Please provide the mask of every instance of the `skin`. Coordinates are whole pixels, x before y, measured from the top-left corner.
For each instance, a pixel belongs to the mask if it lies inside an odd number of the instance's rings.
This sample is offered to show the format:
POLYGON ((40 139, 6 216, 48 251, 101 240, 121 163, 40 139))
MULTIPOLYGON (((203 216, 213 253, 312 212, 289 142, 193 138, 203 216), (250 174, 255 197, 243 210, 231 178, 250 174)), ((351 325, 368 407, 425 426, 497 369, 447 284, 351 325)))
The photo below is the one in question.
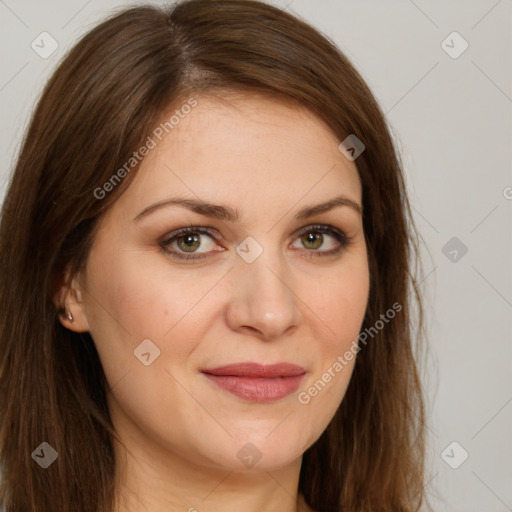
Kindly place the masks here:
MULTIPOLYGON (((143 160, 133 182, 102 218, 84 273, 75 277, 63 301, 75 320, 60 319, 64 326, 78 332, 89 331, 95 343, 110 387, 108 397, 112 420, 122 443, 115 442, 116 462, 117 512, 201 511, 290 512, 311 510, 298 493, 298 481, 303 452, 324 432, 345 394, 356 359, 351 360, 307 405, 299 402, 298 393, 311 387, 357 339, 367 305, 369 286, 367 255, 361 214, 349 206, 339 206, 305 219, 293 219, 297 210, 343 195, 361 207, 361 186, 356 166, 338 151, 339 141, 321 120, 300 106, 254 95, 195 96, 199 104, 143 160), (201 369, 244 361, 265 363, 292 362, 307 370, 298 390, 278 401, 263 403, 249 402, 219 388, 201 373, 201 369), (209 218, 179 206, 161 207, 134 222, 134 218, 150 204, 177 196, 224 205, 240 211, 239 222, 209 218), (178 228, 193 226, 213 228, 215 235, 200 234, 192 250, 206 258, 186 261, 171 256, 158 243, 178 228), (311 229, 313 243, 299 231, 313 224, 326 224, 344 231, 351 241, 335 255, 320 255, 341 245, 334 236, 311 229), (160 356, 146 367, 133 353, 143 339, 149 339, 160 349, 160 356), (248 264, 235 250, 250 235, 264 250, 254 262, 248 264), (262 458, 249 468, 236 455, 247 442, 255 446, 262 458)), ((175 238, 167 250, 187 254, 182 234, 181 246, 175 238)))

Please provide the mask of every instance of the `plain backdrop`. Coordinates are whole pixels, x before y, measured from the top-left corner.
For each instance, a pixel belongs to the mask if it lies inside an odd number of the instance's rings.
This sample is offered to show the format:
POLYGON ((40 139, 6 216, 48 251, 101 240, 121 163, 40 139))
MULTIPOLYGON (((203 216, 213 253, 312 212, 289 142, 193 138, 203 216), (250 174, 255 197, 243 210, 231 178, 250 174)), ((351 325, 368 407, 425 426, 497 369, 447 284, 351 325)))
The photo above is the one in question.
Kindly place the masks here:
MULTIPOLYGON (((334 41, 348 56, 373 90, 387 117, 403 160, 414 216, 424 241, 422 248, 430 353, 422 371, 428 400, 429 459, 426 486, 436 512, 512 512, 512 288, 512 264, 511 81, 512 47, 511 40, 512 0, 433 1, 414 0, 275 0, 271 2, 306 19, 334 41)), ((2 136, 0 142, 0 194, 2 199, 28 119, 44 83, 67 49, 102 18, 129 3, 115 0, 28 1, 0 0, 0 44, 1 50, 0 101, 2 136), (43 58, 30 46, 47 31, 59 46, 49 58, 43 58)))

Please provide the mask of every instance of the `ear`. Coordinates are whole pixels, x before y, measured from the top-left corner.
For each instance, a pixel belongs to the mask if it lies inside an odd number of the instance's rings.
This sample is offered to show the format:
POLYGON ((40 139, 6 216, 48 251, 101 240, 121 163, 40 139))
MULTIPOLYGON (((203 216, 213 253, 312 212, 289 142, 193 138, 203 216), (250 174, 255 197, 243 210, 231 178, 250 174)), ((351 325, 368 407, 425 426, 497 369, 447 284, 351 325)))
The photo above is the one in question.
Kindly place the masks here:
POLYGON ((75 332, 85 332, 89 331, 89 327, 85 311, 85 304, 83 300, 84 296, 84 290, 80 282, 80 276, 75 276, 72 280, 70 276, 69 268, 67 268, 55 294, 53 300, 58 312, 58 317, 61 324, 68 329, 75 332), (72 320, 68 317, 66 313, 71 313, 72 320))

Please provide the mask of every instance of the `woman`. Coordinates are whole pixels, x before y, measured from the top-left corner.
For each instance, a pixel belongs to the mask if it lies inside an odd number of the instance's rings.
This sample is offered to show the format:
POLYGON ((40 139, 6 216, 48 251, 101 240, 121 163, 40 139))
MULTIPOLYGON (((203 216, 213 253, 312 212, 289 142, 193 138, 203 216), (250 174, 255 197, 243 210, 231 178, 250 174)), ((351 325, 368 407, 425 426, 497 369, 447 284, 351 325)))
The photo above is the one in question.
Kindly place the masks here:
POLYGON ((3 207, 0 235, 1 289, 1 451, 3 476, 0 499, 8 512, 78 511, 83 512, 188 511, 414 511, 423 503, 424 409, 413 346, 410 290, 418 307, 417 325, 421 331, 421 304, 412 270, 416 244, 402 173, 383 115, 367 86, 343 54, 313 28, 282 10, 260 2, 235 0, 191 0, 166 9, 150 6, 127 9, 94 28, 71 50, 47 84, 29 126, 3 207))

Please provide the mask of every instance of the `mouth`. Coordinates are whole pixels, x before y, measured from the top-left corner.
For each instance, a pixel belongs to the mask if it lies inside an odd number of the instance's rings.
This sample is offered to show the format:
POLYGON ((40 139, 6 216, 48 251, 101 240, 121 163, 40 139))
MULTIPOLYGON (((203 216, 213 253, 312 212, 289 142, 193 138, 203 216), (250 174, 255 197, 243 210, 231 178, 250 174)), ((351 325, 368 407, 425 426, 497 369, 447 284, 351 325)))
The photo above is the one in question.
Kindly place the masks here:
POLYGON ((222 389, 248 401, 259 402, 269 402, 281 399, 294 392, 298 387, 306 372, 304 368, 290 363, 281 363, 270 365, 264 365, 257 363, 236 363, 225 366, 202 370, 203 374, 212 382, 222 389))

